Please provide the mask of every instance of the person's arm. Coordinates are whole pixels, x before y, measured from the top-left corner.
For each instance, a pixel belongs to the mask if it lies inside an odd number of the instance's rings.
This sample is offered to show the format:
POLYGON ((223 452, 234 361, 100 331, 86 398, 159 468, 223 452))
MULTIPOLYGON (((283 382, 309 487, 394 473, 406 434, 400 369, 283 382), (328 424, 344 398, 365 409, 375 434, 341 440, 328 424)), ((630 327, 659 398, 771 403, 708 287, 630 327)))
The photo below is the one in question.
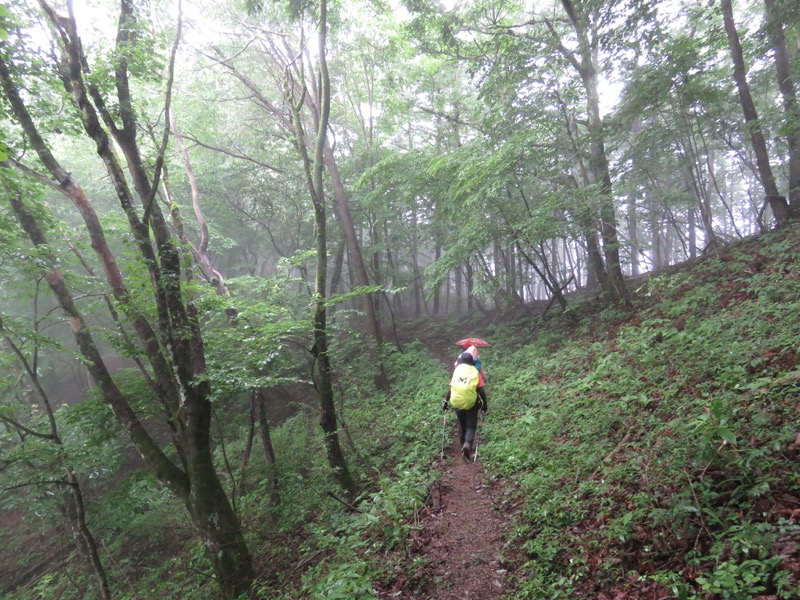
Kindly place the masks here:
POLYGON ((477 393, 481 400, 481 406, 480 410, 484 412, 488 411, 488 402, 484 387, 481 386, 477 388, 477 393))
POLYGON ((443 410, 447 410, 449 407, 449 402, 451 395, 451 390, 449 386, 447 392, 443 401, 442 408, 443 410))

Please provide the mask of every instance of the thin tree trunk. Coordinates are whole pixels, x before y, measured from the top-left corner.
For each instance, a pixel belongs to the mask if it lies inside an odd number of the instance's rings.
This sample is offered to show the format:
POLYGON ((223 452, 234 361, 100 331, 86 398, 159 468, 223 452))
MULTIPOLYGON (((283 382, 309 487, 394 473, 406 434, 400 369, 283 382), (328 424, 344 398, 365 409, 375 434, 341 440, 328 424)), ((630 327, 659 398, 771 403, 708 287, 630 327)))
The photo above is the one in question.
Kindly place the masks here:
MULTIPOLYGON (((345 236, 349 251, 349 263, 359 285, 365 287, 370 285, 365 263, 352 218, 348 200, 338 169, 332 149, 326 141, 323 151, 324 160, 332 181, 338 214, 345 236)), ((375 306, 374 293, 363 294, 362 304, 367 315, 367 324, 372 342, 368 349, 372 356, 376 367, 375 382, 378 389, 389 391, 389 382, 380 353, 380 347, 383 342, 381 329, 375 306)))
POLYGON ((562 292, 563 288, 556 281, 552 279, 552 274, 546 264, 544 257, 541 253, 537 252, 537 254, 544 265, 544 271, 542 271, 533 259, 527 254, 518 242, 517 247, 521 255, 526 261, 530 267, 532 267, 539 277, 542 283, 549 292, 552 298, 557 301, 565 312, 568 304, 562 292))
MULTIPOLYGON (((327 0, 321 0, 319 26, 318 25, 320 100, 313 159, 308 156, 305 135, 300 113, 301 107, 292 97, 287 98, 292 108, 297 150, 301 153, 308 189, 314 209, 316 269, 314 301, 313 335, 314 343, 311 351, 316 361, 316 389, 320 410, 320 424, 323 431, 327 457, 334 478, 350 497, 356 496, 357 487, 348 467, 339 439, 332 383, 332 372, 328 344, 326 296, 327 274, 327 230, 325 200, 323 185, 324 152, 326 141, 330 110, 330 83, 327 65, 327 0)), ((305 89, 301 94, 300 103, 305 93, 305 89)))
POLYGON ((636 195, 631 193, 628 200, 628 230, 630 254, 631 275, 636 278, 640 273, 640 262, 639 253, 640 245, 638 227, 638 221, 636 195))
MULTIPOLYGON (((384 286, 388 285, 389 279, 389 274, 382 274, 381 255, 377 250, 372 252, 372 271, 374 281, 384 281, 384 286)), ((381 300, 384 296, 385 292, 381 291, 380 293, 372 295, 373 307, 378 326, 377 329, 382 332, 381 309, 380 311, 381 300)), ((380 229, 376 221, 371 221, 369 225, 370 244, 376 249, 380 247, 381 240, 380 235, 380 229)), ((371 185, 374 185, 374 179, 371 185)))
POLYGON ((467 313, 470 314, 474 311, 474 289, 473 268, 469 259, 467 259, 464 264, 466 285, 467 307, 467 313))
MULTIPOLYGON (((72 468, 67 467, 67 486, 70 490, 65 496, 65 512, 79 541, 79 546, 90 565, 97 581, 100 597, 104 600, 110 600, 112 596, 106 572, 101 560, 96 541, 87 524, 85 507, 82 488, 78 478, 72 468)), ((20 349, 6 333, 3 323, 0 317, 0 335, 11 351, 16 357, 26 377, 31 383, 48 419, 49 433, 44 435, 35 434, 37 438, 48 439, 58 446, 63 446, 58 430, 56 421, 51 402, 49 397, 41 385, 35 363, 33 367, 20 349)))
MULTIPOLYGON (((637 205, 637 193, 634 191, 628 195, 628 212, 627 216, 628 224, 628 234, 630 253, 631 275, 636 278, 640 273, 640 266, 639 251, 641 246, 639 239, 637 205)), ((642 129, 642 121, 640 116, 634 118, 631 129, 631 143, 634 144, 641 133, 642 129)), ((634 167, 638 166, 634 163, 634 167)))
POLYGON ((742 50, 737 30, 735 25, 731 0, 720 0, 725 27, 734 67, 734 77, 739 94, 740 101, 754 152, 761 182, 765 192, 766 200, 772 210, 777 226, 782 227, 788 219, 788 205, 785 198, 780 195, 773 175, 766 143, 755 106, 750 92, 742 50))
POLYGON ((98 581, 100 597, 104 600, 111 600, 112 596, 106 573, 100 558, 96 541, 87 524, 85 506, 82 489, 74 472, 70 469, 67 475, 70 492, 68 496, 67 513, 76 532, 79 537, 82 546, 98 581))
POLYGON ((277 507, 281 502, 279 490, 279 484, 276 463, 276 458, 274 448, 272 444, 270 429, 267 417, 267 412, 266 401, 263 391, 259 391, 257 395, 258 396, 257 411, 262 444, 268 469, 270 481, 269 485, 272 505, 277 507))
POLYGON ((255 433, 256 417, 256 400, 257 390, 253 390, 250 394, 250 399, 248 413, 248 431, 246 439, 245 447, 242 454, 240 479, 238 489, 239 497, 244 494, 246 485, 246 477, 249 465, 255 433))
MULTIPOLYGON (((340 242, 337 246, 334 261, 334 268, 330 283, 330 292, 332 296, 339 293, 339 287, 342 276, 344 257, 346 250, 346 245, 344 242, 340 242)), ((336 304, 335 304, 330 307, 332 321, 335 318, 336 304)))
POLYGON ((792 78, 790 60, 781 18, 777 11, 774 0, 764 0, 766 9, 768 25, 772 35, 778 84, 782 95, 785 115, 788 131, 786 136, 789 154, 789 205, 790 217, 795 218, 800 217, 800 106, 798 105, 794 82, 792 78))
MULTIPOLYGON (((352 217, 345 187, 340 174, 333 150, 326 135, 319 156, 331 178, 335 203, 334 210, 342 226, 350 255, 350 267, 359 286, 369 286, 369 280, 352 217)), ((288 119, 283 111, 261 92, 256 84, 237 69, 232 61, 223 59, 221 50, 214 48, 220 64, 226 68, 250 90, 259 108, 266 111, 277 119, 295 139, 308 144, 308 140, 302 131, 297 131, 297 121, 294 115, 288 119)), ((371 293, 363 302, 367 316, 367 326, 374 344, 369 350, 374 356, 377 370, 375 381, 379 388, 388 390, 388 380, 380 353, 382 338, 379 321, 375 307, 379 303, 373 300, 371 293)), ((302 85, 298 100, 303 105, 307 105, 315 115, 322 115, 322 105, 330 101, 321 97, 324 88, 312 80, 312 85, 316 90, 316 95, 309 94, 304 82, 299 82, 303 77, 300 65, 302 61, 294 61, 290 64, 284 64, 285 71, 293 85, 302 85), (297 83, 290 77, 294 72, 297 76, 297 83)), ((316 147, 304 146, 303 153, 307 156, 310 148, 316 153, 316 147)), ((315 116, 315 122, 321 122, 321 117, 315 116)), ((272 57, 279 62, 280 58, 276 54, 272 57)))
MULTIPOLYGON (((441 283, 437 283, 433 291, 433 315, 435 316, 439 314, 440 310, 441 283)), ((441 245, 437 237, 434 243, 435 244, 434 251, 434 263, 438 262, 441 257, 441 245)))
POLYGON ((463 289, 462 274, 461 267, 459 266, 454 270, 455 282, 455 287, 456 305, 455 312, 459 313, 462 311, 463 303, 462 299, 463 297, 463 289))

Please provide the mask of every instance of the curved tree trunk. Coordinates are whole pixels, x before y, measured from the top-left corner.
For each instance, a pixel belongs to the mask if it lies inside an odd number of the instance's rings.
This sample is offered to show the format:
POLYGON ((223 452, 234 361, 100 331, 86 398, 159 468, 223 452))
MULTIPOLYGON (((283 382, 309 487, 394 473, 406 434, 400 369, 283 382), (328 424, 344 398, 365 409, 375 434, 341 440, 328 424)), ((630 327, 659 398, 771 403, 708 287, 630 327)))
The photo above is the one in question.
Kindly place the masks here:
MULTIPOLYGON (((125 213, 139 251, 150 272, 157 324, 154 328, 140 312, 132 309, 125 284, 96 213, 81 189, 55 159, 39 133, 18 92, 8 65, 0 60, 0 80, 15 115, 40 159, 79 211, 115 298, 130 318, 153 371, 155 388, 174 436, 175 449, 182 466, 175 465, 143 427, 126 396, 117 387, 55 261, 45 270, 44 276, 67 319, 80 352, 96 385, 140 454, 157 476, 186 506, 193 523, 204 542, 224 599, 249 593, 254 574, 251 558, 236 516, 217 475, 210 446, 210 388, 205 376, 205 360, 201 335, 194 307, 183 298, 181 258, 158 205, 153 202, 168 132, 158 153, 152 182, 136 143, 137 124, 128 82, 126 53, 131 51, 128 39, 134 14, 132 2, 121 1, 115 77, 121 127, 116 124, 99 89, 84 82, 84 69, 88 69, 73 14, 63 18, 43 1, 42 6, 63 43, 62 78, 68 92, 74 97, 86 135, 94 141, 98 155, 103 160, 121 207, 125 213), (136 192, 134 197, 99 115, 125 154, 136 192), (153 247, 150 225, 158 248, 153 247), (137 205, 144 209, 140 216, 137 205)), ((34 215, 19 201, 11 201, 18 219, 34 246, 46 248, 48 243, 34 215)), ((181 27, 170 60, 170 81, 181 27)), ((165 108, 169 110, 169 83, 165 108)))
MULTIPOLYGON (((197 245, 192 244, 183 236, 182 242, 189 244, 204 279, 214 287, 218 296, 229 297, 230 293, 223 277, 214 267, 208 250, 209 234, 207 223, 200 202, 200 192, 188 152, 176 122, 174 112, 171 108, 168 116, 169 124, 182 157, 186 174, 189 181, 193 208, 200 230, 200 239, 197 245)), ((229 314, 229 318, 235 315, 229 314)))
MULTIPOLYGON (((178 497, 183 501, 207 549, 224 597, 232 599, 249 592, 250 584, 254 579, 251 558, 236 517, 217 475, 210 446, 210 404, 206 398, 209 391, 206 384, 184 388, 185 397, 184 408, 178 418, 178 438, 182 443, 182 453, 186 462, 186 472, 176 467, 156 444, 137 418, 128 401, 113 381, 90 331, 78 309, 59 269, 53 265, 45 273, 45 278, 67 318, 70 328, 91 375, 118 420, 146 462, 155 472, 158 478, 178 497)), ((12 206, 23 228, 35 246, 48 248, 47 240, 33 217, 20 200, 12 199, 12 206)))
MULTIPOLYGON (((78 545, 91 567, 96 578, 100 597, 104 600, 110 600, 112 596, 106 572, 99 553, 96 541, 87 523, 83 491, 77 475, 71 467, 67 467, 66 480, 67 491, 64 495, 64 504, 63 509, 78 540, 78 545)), ((1 317, 0 319, 0 336, 15 356, 27 378, 32 385, 48 419, 49 433, 43 434, 33 431, 27 432, 40 439, 46 439, 60 447, 64 444, 59 434, 51 400, 41 385, 35 360, 31 363, 21 350, 6 333, 1 317)), ((19 427, 19 425, 3 418, 4 423, 19 427)))

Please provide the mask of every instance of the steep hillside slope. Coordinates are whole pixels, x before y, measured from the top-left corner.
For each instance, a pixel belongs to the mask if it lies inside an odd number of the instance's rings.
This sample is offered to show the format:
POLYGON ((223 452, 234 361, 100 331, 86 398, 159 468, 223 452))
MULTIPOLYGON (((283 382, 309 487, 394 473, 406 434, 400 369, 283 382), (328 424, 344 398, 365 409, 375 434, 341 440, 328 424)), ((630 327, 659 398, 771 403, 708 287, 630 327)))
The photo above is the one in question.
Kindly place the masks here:
POLYGON ((516 575, 521 597, 661 598, 665 597, 742 598, 796 597, 800 578, 800 461, 800 354, 800 236, 797 227, 749 240, 638 283, 629 306, 604 307, 597 299, 572 299, 573 320, 557 315, 539 324, 539 315, 518 315, 510 321, 488 318, 446 335, 481 335, 494 343, 483 359, 491 374, 489 389, 492 412, 485 426, 484 466, 491 472, 516 483, 524 506, 514 533, 528 560, 516 575))

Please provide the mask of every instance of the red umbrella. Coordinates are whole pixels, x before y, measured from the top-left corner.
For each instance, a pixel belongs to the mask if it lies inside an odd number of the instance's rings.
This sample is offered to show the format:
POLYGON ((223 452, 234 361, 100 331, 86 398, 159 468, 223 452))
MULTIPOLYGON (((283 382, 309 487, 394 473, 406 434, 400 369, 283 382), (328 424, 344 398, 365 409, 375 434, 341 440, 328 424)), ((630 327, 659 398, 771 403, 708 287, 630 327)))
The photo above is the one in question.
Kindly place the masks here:
POLYGON ((455 345, 461 347, 466 348, 472 345, 476 346, 478 348, 482 348, 491 347, 490 343, 482 339, 474 337, 469 337, 455 342, 455 345))

